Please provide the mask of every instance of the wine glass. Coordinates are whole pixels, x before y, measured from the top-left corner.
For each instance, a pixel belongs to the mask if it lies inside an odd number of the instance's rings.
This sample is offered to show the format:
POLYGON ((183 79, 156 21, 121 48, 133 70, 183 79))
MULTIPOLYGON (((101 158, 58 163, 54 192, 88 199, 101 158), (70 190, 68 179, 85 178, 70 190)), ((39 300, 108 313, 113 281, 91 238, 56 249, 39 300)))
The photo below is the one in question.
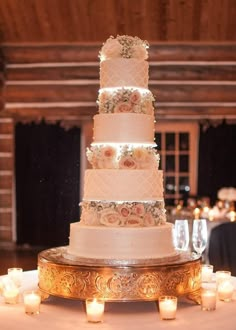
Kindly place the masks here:
POLYGON ((194 220, 193 221, 192 242, 194 250, 199 254, 201 255, 206 248, 208 235, 206 219, 196 219, 194 220))
POLYGON ((188 220, 177 220, 175 221, 174 232, 174 242, 175 248, 179 250, 186 251, 188 250, 189 242, 189 231, 188 220))

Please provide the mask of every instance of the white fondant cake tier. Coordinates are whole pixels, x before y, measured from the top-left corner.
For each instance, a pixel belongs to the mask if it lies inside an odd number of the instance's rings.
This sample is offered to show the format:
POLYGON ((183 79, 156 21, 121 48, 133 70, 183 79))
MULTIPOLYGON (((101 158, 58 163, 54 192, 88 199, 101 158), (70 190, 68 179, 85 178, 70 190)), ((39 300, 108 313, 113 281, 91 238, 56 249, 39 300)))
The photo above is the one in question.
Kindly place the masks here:
POLYGON ((68 249, 68 253, 72 255, 85 258, 110 259, 142 259, 163 258, 172 256, 176 254, 174 247, 172 235, 172 224, 168 223, 160 226, 139 228, 120 228, 82 225, 80 222, 70 224, 70 241, 68 249))
POLYGON ((102 61, 100 64, 100 88, 113 87, 119 87, 126 86, 133 87, 148 88, 148 72, 149 64, 144 60, 135 59, 129 58, 130 59, 124 58, 116 58, 108 60, 102 61))
POLYGON ((143 114, 125 113, 115 113, 113 114, 99 114, 94 116, 94 142, 97 143, 150 143, 154 144, 154 117, 150 115, 143 114))
POLYGON ((160 170, 147 170, 105 169, 90 169, 85 171, 84 190, 84 200, 95 200, 102 201, 100 200, 115 201, 144 201, 163 200, 163 172, 160 170))

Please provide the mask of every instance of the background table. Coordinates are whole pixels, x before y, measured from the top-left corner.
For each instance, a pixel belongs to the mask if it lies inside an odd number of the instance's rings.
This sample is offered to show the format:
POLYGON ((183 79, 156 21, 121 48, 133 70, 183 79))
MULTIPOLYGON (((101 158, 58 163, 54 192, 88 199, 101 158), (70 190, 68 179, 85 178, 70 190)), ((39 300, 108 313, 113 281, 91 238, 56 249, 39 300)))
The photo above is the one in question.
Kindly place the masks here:
MULTIPOLYGON (((24 307, 22 302, 16 305, 11 305, 5 304, 2 297, 0 297, 0 326, 1 330, 15 329, 20 330, 71 330, 75 329, 122 330, 142 330, 167 329, 184 330, 188 329, 195 330, 223 329, 232 330, 236 330, 236 293, 234 293, 234 300, 229 303, 217 301, 217 310, 209 312, 203 312, 198 304, 196 305, 191 302, 178 301, 177 318, 171 321, 161 321, 155 302, 138 302, 106 303, 105 308, 104 322, 99 324, 92 324, 87 322, 83 301, 69 300, 51 296, 41 304, 41 314, 34 316, 29 316, 24 313, 24 307)), ((21 291, 37 288, 37 271, 29 271, 23 273, 23 283, 21 291)), ((236 278, 233 278, 234 284, 236 289, 236 278)))

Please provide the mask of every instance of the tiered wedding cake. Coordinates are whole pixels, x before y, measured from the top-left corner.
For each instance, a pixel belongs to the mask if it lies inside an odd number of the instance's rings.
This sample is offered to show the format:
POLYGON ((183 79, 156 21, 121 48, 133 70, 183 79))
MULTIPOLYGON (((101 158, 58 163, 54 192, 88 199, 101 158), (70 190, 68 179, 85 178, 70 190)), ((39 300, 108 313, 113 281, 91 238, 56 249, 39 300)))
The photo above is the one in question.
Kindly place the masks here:
POLYGON ((100 52, 100 88, 98 100, 99 114, 94 116, 94 141, 87 153, 88 159, 92 165, 92 169, 86 170, 85 175, 81 218, 80 222, 72 223, 70 229, 70 241, 67 251, 69 255, 74 257, 110 260, 137 260, 137 262, 148 259, 175 259, 177 255, 173 245, 172 232, 172 225, 166 222, 163 194, 163 176, 162 171, 158 169, 160 156, 156 153, 154 139, 154 122, 153 95, 148 89, 148 69, 147 54, 148 43, 136 37, 122 36, 116 38, 110 37, 103 46, 100 52))

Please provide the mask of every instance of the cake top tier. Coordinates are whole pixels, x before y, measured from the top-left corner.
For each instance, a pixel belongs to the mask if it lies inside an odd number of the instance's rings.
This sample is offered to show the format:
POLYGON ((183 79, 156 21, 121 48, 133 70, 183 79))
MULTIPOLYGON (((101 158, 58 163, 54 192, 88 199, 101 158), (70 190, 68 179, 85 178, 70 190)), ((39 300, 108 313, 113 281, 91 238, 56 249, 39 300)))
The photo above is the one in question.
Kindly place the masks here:
POLYGON ((147 50, 149 46, 147 41, 144 41, 137 37, 133 37, 125 35, 121 36, 118 35, 116 38, 112 36, 108 38, 101 49, 99 55, 101 62, 105 60, 117 58, 133 58, 141 60, 146 60, 148 57, 148 52, 147 50))

